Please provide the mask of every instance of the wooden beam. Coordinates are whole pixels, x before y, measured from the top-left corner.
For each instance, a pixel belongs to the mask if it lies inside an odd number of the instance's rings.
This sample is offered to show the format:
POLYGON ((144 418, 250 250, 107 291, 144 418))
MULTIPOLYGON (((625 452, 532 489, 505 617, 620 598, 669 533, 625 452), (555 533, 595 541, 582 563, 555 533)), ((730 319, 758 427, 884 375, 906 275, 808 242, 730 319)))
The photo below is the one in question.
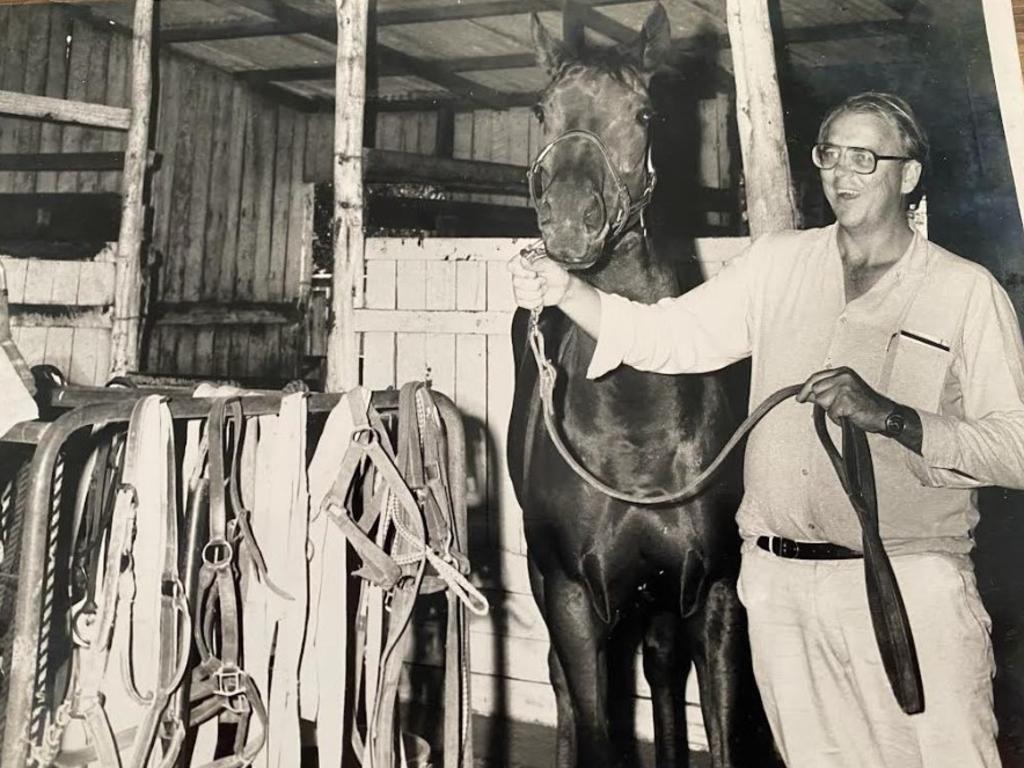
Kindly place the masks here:
POLYGON ((235 77, 249 84, 263 84, 275 82, 288 82, 308 80, 322 80, 333 78, 336 68, 332 65, 319 65, 315 66, 288 67, 236 72, 235 77))
POLYGON ((438 157, 386 150, 369 149, 364 151, 367 180, 375 182, 400 182, 449 184, 466 191, 490 191, 503 194, 527 194, 526 167, 512 164, 494 163, 438 157))
POLYGON ((578 2, 568 3, 564 6, 562 21, 562 40, 569 50, 579 52, 585 47, 586 27, 581 12, 582 7, 578 2))
MULTIPOLYGON (((43 153, 13 154, 0 154, 0 171, 121 171, 124 166, 124 153, 118 152, 66 153, 61 152, 47 152, 43 153)), ((150 151, 147 161, 151 167, 159 162, 159 154, 150 151)))
POLYGON ((329 17, 314 15, 279 0, 232 0, 233 4, 263 15, 276 22, 291 25, 301 29, 306 33, 332 43, 338 40, 337 28, 333 20, 329 17))
MULTIPOLYGON (((461 191, 491 192, 498 194, 527 194, 525 166, 441 157, 436 156, 370 148, 363 148, 362 152, 365 180, 374 183, 403 182, 437 184, 461 191)), ((304 183, 329 183, 333 177, 333 165, 329 157, 323 158, 318 154, 310 157, 304 172, 304 183)))
POLYGON ((484 106, 496 109, 506 109, 505 95, 486 86, 460 76, 447 66, 439 64, 436 60, 419 59, 389 47, 378 45, 377 48, 380 62, 382 67, 400 68, 407 72, 444 87, 457 96, 473 100, 484 106))
MULTIPOLYGON (((493 0, 489 2, 477 2, 470 4, 455 4, 443 6, 419 8, 405 8, 377 12, 377 25, 384 26, 475 19, 546 11, 551 9, 547 0, 493 0)), ((637 0, 576 0, 582 5, 593 7, 632 4, 637 0)))
POLYGON ((121 217, 117 248, 113 329, 111 333, 111 375, 119 375, 138 369, 143 280, 142 267, 142 244, 145 237, 145 191, 148 166, 150 114, 152 98, 152 37, 154 21, 153 0, 135 0, 131 62, 130 121, 121 184, 121 217))
POLYGON ((130 110, 98 104, 6 91, 0 91, 0 113, 87 126, 123 130, 128 130, 130 119, 130 110))
POLYGON ((11 326, 23 328, 47 328, 52 327, 73 328, 111 329, 112 319, 109 308, 77 305, 44 305, 11 303, 10 308, 11 326))
POLYGON ((359 384, 359 349, 353 321, 355 309, 363 306, 363 286, 364 244, 363 226, 364 204, 362 148, 364 114, 368 5, 364 0, 335 0, 337 49, 336 98, 334 137, 334 191, 332 296, 331 317, 328 340, 326 387, 328 391, 347 391, 359 384))
MULTIPOLYGON (((435 96, 421 94, 408 97, 389 97, 369 96, 367 100, 377 112, 431 111, 447 105, 456 111, 468 111, 480 107, 476 100, 463 97, 456 97, 449 94, 440 93, 435 96)), ((537 103, 538 93, 533 91, 526 92, 511 92, 503 95, 500 103, 503 109, 531 106, 537 103)))
MULTIPOLYGON (((477 101, 480 105, 497 109, 505 109, 500 93, 460 76, 446 67, 435 62, 417 59, 395 49, 377 44, 378 57, 382 66, 403 67, 421 77, 444 87, 456 95, 477 101)), ((337 31, 331 23, 277 0, 233 0, 238 4, 252 10, 282 21, 308 25, 308 33, 330 42, 337 42, 337 31)))
POLYGON ((120 218, 120 198, 117 194, 107 193, 73 194, 69 193, 0 193, 0 238, 14 240, 42 240, 85 242, 100 242, 117 240, 120 218))
POLYGON ((790 170, 776 66, 773 40, 766 0, 728 0, 727 7, 736 85, 736 111, 747 199, 747 211, 751 237, 756 237, 763 233, 794 228, 797 222, 795 201, 790 170))
POLYGON ((160 326, 174 325, 179 326, 263 325, 295 325, 305 322, 305 316, 294 303, 258 303, 254 302, 225 304, 217 302, 169 302, 156 304, 153 315, 153 321, 160 326))
POLYGON ((276 20, 256 20, 249 21, 212 22, 201 24, 162 26, 158 33, 157 39, 161 45, 166 44, 185 43, 299 34, 308 32, 308 25, 303 22, 287 22, 276 20))
POLYGON ((124 157, 122 152, 52 153, 10 154, 0 154, 0 171, 120 171, 123 167, 124 157))
POLYGON ((427 232, 445 236, 468 236, 535 237, 539 233, 534 210, 529 207, 458 201, 380 196, 373 196, 367 200, 366 229, 371 232, 427 232))
POLYGON ((581 3, 577 0, 548 0, 549 9, 562 10, 563 13, 569 13, 578 16, 579 21, 587 27, 616 42, 625 43, 633 42, 638 35, 638 31, 625 26, 588 6, 581 3))
POLYGON ((682 4, 695 10, 705 19, 715 26, 716 29, 723 30, 727 29, 724 4, 721 0, 682 0, 682 4))

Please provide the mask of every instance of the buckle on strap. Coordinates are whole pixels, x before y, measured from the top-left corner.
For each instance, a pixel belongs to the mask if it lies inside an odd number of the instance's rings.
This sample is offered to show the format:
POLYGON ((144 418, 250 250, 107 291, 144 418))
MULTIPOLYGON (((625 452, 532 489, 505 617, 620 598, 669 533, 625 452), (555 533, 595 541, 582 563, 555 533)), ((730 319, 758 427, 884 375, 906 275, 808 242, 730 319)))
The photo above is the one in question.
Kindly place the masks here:
POLYGON ((241 669, 232 665, 224 665, 212 672, 213 694, 223 699, 223 707, 236 715, 245 715, 249 710, 247 681, 249 676, 241 669))
POLYGON ((798 542, 786 538, 775 536, 769 536, 769 550, 775 555, 784 558, 797 559, 799 556, 800 548, 798 542))
POLYGON ((243 691, 241 683, 242 670, 236 667, 225 665, 214 671, 212 676, 214 681, 214 693, 219 696, 226 697, 235 696, 243 691))

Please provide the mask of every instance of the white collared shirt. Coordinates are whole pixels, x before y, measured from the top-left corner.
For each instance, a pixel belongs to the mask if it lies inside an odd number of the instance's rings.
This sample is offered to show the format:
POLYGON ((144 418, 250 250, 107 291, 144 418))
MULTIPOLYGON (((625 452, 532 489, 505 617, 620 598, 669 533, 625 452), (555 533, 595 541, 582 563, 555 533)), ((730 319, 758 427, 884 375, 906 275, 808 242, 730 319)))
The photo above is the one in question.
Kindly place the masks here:
MULTIPOLYGON (((750 408, 781 387, 804 382, 815 371, 843 366, 853 368, 868 384, 920 413, 924 436, 922 457, 881 435, 869 435, 878 492, 881 535, 891 553, 931 550, 966 552, 972 548, 971 533, 978 519, 974 488, 984 485, 1024 488, 1024 347, 1014 308, 1004 290, 987 270, 916 236, 905 253, 867 293, 846 304, 842 265, 834 226, 763 236, 711 279, 683 296, 648 305, 601 293, 601 327, 587 376, 596 378, 622 364, 662 373, 700 373, 751 357, 750 408)), ((745 495, 737 517, 741 533, 748 541, 764 534, 805 541, 828 541, 859 549, 861 537, 857 519, 814 432, 811 405, 788 400, 769 413, 748 439, 744 471, 745 495)), ((830 423, 834 441, 839 444, 838 429, 830 423)))

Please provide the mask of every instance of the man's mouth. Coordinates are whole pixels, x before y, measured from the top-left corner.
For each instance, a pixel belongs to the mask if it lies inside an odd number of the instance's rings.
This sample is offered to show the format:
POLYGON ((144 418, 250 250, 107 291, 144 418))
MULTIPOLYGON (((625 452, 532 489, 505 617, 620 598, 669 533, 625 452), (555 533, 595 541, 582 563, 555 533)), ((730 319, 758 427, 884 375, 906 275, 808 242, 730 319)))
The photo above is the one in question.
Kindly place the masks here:
POLYGON ((860 192, 856 190, 846 189, 837 189, 836 192, 838 198, 844 200, 850 200, 854 199, 860 195, 860 192))

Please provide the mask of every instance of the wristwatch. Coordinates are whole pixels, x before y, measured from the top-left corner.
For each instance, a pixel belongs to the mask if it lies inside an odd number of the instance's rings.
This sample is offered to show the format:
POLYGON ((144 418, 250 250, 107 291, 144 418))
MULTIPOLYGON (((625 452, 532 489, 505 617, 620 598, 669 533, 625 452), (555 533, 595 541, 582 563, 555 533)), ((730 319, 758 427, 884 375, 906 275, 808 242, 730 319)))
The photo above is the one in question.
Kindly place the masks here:
POLYGON ((905 418, 901 408, 898 404, 885 419, 884 435, 891 438, 897 438, 903 433, 905 426, 905 418))

